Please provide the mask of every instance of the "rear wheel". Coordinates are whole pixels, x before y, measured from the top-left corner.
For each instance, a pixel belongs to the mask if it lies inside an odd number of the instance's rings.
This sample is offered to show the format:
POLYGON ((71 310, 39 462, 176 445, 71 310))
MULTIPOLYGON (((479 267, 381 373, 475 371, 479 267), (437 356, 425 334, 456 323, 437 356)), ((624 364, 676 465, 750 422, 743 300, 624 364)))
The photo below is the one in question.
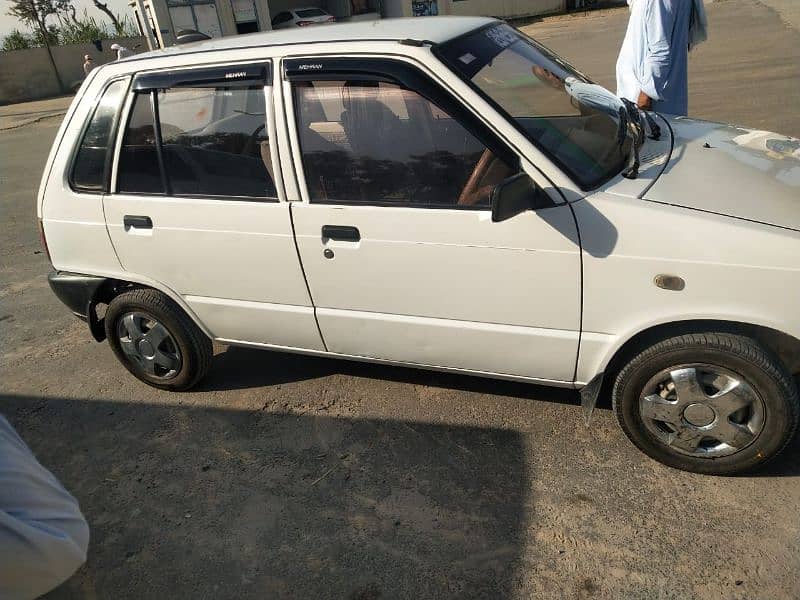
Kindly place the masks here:
POLYGON ((105 315, 106 334, 112 349, 119 360, 131 373, 144 382, 157 388, 178 391, 187 390, 196 384, 207 372, 210 366, 212 354, 212 343, 178 305, 163 293, 150 289, 138 289, 121 294, 112 300, 105 315))
POLYGON ((612 395, 616 414, 626 434, 645 453, 665 464, 684 470, 712 474, 733 474, 753 470, 777 455, 790 441, 797 427, 800 404, 795 383, 781 362, 752 338, 724 333, 706 333, 679 336, 658 342, 640 353, 621 371, 615 382, 612 395))

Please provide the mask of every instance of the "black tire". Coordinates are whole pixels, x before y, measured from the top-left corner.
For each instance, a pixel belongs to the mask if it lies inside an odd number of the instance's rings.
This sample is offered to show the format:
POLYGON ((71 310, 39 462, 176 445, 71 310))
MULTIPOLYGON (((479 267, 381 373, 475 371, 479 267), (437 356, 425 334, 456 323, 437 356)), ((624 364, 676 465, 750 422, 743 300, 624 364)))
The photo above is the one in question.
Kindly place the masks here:
POLYGON ((150 289, 135 289, 121 294, 113 299, 109 305, 104 319, 107 338, 114 353, 120 362, 136 377, 147 384, 160 389, 175 391, 185 391, 197 384, 206 374, 210 367, 213 354, 212 342, 171 298, 156 290, 150 289), (180 358, 180 365, 176 372, 166 377, 149 374, 123 351, 119 331, 120 320, 127 314, 133 312, 140 313, 148 316, 164 326, 172 337, 180 358))
POLYGON ((759 468, 779 454, 791 440, 797 430, 800 408, 797 386, 783 364, 773 354, 752 338, 729 333, 710 332, 677 336, 655 343, 638 354, 621 370, 613 385, 612 398, 615 413, 625 433, 636 446, 652 458, 669 466, 696 473, 726 475, 745 473, 759 468), (683 453, 666 442, 646 426, 640 411, 640 399, 645 390, 645 386, 665 370, 690 365, 707 365, 719 367, 738 376, 754 390, 762 402, 760 431, 749 444, 726 456, 704 457, 683 453))

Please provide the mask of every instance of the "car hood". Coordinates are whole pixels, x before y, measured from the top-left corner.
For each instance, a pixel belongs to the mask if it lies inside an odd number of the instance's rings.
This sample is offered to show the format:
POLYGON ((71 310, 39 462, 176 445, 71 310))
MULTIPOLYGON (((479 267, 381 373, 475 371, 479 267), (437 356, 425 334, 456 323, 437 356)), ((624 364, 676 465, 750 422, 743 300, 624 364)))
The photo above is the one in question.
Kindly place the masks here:
POLYGON ((792 229, 800 231, 800 140, 772 133, 682 117, 665 117, 673 132, 673 147, 670 158, 660 175, 643 197, 648 200, 700 210, 792 229))

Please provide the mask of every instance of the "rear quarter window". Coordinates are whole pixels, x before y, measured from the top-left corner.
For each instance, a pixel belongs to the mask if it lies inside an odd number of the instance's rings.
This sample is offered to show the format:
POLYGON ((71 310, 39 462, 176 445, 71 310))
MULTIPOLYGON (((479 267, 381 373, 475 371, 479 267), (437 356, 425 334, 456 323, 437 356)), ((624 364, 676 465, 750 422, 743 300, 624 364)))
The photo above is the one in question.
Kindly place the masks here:
POLYGON ((80 191, 99 192, 107 191, 107 184, 113 150, 113 139, 122 104, 128 87, 128 79, 113 82, 106 88, 99 101, 84 132, 73 162, 70 174, 70 182, 73 188, 80 191))

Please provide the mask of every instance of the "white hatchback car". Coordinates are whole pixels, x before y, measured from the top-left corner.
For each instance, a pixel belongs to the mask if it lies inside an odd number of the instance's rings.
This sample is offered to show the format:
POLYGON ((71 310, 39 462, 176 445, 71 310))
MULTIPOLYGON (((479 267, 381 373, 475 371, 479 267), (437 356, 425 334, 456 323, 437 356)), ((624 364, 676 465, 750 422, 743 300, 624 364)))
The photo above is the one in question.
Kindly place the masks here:
POLYGON ((278 13, 272 20, 271 24, 273 29, 278 29, 300 27, 323 24, 332 23, 336 21, 334 16, 319 8, 315 7, 306 7, 302 8, 296 8, 278 13))
POLYGON ((212 342, 413 366, 582 389, 582 400, 589 415, 601 389, 609 389, 620 423, 631 440, 650 456, 675 467, 706 473, 733 473, 755 468, 782 451, 796 430, 800 405, 793 375, 800 370, 800 314, 795 303, 800 286, 800 153, 796 138, 639 111, 602 90, 544 47, 495 19, 437 17, 222 38, 183 48, 168 48, 93 69, 63 120, 44 173, 37 203, 42 232, 55 271, 49 276, 53 290, 138 379, 162 389, 187 390, 203 377, 212 362, 212 342))

